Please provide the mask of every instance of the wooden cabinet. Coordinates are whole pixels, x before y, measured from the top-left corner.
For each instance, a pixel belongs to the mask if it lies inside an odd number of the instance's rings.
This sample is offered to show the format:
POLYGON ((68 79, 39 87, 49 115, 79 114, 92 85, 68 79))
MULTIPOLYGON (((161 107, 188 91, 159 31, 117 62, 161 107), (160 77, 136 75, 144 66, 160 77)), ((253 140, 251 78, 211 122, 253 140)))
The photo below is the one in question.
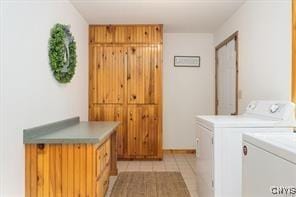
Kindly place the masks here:
POLYGON ((117 150, 119 158, 128 159, 162 159, 162 56, 162 25, 91 25, 89 29, 90 68, 89 71, 89 120, 116 120, 122 122, 117 133, 117 150))
POLYGON ((93 89, 93 103, 106 104, 104 103, 113 104, 122 104, 124 97, 124 81, 125 81, 124 77, 125 69, 126 51, 124 47, 112 46, 96 46, 92 48, 92 52, 93 56, 92 63, 93 68, 92 78, 94 84, 93 89))
POLYGON ((158 121, 159 117, 158 112, 158 106, 152 105, 132 105, 128 107, 128 129, 129 127, 128 134, 128 155, 136 157, 146 157, 152 156, 157 154, 158 142, 159 142, 158 121))
POLYGON ((46 196, 59 197, 57 196, 70 197, 79 196, 100 197, 104 196, 108 188, 111 163, 111 142, 109 137, 105 142, 99 145, 93 144, 25 144, 25 170, 26 174, 25 178, 26 196, 31 197, 37 196, 39 197, 46 196))
POLYGON ((157 93, 160 91, 158 89, 160 77, 160 69, 161 59, 159 51, 160 50, 158 46, 153 46, 146 45, 148 46, 133 46, 128 48, 127 83, 127 98, 129 104, 157 104, 159 100, 157 93))
POLYGON ((96 43, 100 44, 105 43, 103 44, 112 43, 117 43, 126 44, 131 43, 129 44, 136 43, 136 44, 143 43, 162 43, 163 39, 163 30, 162 25, 91 25, 89 31, 89 42, 92 44, 96 44, 96 43))

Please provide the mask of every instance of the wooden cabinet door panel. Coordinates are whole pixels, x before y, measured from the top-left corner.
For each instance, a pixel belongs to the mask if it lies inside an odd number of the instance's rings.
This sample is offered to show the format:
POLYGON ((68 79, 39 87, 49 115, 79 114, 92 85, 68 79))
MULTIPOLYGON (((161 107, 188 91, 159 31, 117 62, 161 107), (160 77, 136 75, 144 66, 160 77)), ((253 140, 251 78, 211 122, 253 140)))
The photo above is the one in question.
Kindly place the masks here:
POLYGON ((90 26, 89 33, 89 43, 92 44, 101 43, 99 44, 118 43, 141 44, 158 43, 162 43, 163 41, 163 30, 162 25, 98 25, 100 26, 95 25, 94 26, 90 26))
POLYGON ((104 46, 106 47, 94 47, 95 52, 93 52, 96 57, 93 61, 94 66, 93 67, 94 72, 97 73, 93 77, 94 88, 95 93, 93 94, 95 102, 101 104, 122 104, 124 100, 124 83, 126 55, 126 51, 124 47, 104 46))
POLYGON ((89 39, 90 39, 90 43, 112 43, 113 39, 114 30, 113 26, 107 25, 109 26, 94 26, 90 28, 89 39))
POLYGON ((161 43, 162 41, 162 26, 160 25, 140 25, 138 26, 128 26, 127 29, 127 42, 130 43, 161 43))
POLYGON ((127 85, 128 85, 127 89, 128 93, 127 98, 129 104, 153 104, 158 103, 158 99, 157 94, 159 84, 160 60, 158 50, 160 49, 156 46, 135 46, 128 48, 128 64, 127 85))
POLYGON ((125 152, 126 142, 126 121, 124 107, 120 105, 96 105, 95 107, 94 105, 92 112, 93 114, 91 115, 93 121, 104 121, 102 120, 109 121, 120 121, 121 123, 117 129, 117 151, 118 157, 119 157, 123 156, 126 151, 125 152))
POLYGON ((154 105, 132 105, 128 107, 128 154, 131 156, 149 156, 157 154, 158 142, 158 107, 154 105))
POLYGON ((126 43, 127 41, 127 27, 125 26, 115 26, 114 29, 114 43, 126 43))

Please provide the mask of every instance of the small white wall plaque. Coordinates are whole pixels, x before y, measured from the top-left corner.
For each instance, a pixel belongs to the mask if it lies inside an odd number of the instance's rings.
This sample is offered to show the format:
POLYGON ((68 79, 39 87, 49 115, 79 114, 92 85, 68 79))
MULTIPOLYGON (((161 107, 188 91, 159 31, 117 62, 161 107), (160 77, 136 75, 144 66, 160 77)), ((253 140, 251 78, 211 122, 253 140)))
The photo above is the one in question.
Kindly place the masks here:
POLYGON ((200 67, 200 56, 174 56, 174 66, 177 67, 200 67))

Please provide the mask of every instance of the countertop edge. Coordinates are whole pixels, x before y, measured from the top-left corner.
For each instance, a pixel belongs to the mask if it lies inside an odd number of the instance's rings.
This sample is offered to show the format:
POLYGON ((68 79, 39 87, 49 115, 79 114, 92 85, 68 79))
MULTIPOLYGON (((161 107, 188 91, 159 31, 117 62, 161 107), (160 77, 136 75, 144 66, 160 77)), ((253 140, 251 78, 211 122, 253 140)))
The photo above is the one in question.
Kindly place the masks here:
MULTIPOLYGON (((23 144, 74 144, 97 144, 102 142, 109 137, 112 133, 116 131, 116 128, 122 123, 118 121, 105 121, 108 122, 113 122, 114 124, 99 137, 89 137, 73 138, 45 139, 40 139, 41 136, 51 133, 55 132, 59 132, 59 130, 54 130, 46 128, 49 132, 42 132, 44 127, 42 126, 38 127, 34 127, 33 130, 34 132, 38 132, 38 128, 41 128, 41 132, 37 135, 38 134, 30 134, 26 133, 27 130, 27 132, 31 129, 24 130, 23 137, 23 144)), ((51 123, 44 126, 47 127, 51 125, 55 127, 55 123, 51 123)), ((69 121, 67 120, 73 121, 74 119, 77 120, 77 117, 74 118, 65 120, 64 121, 69 121)), ((59 120, 58 124, 62 123, 64 122, 59 120)), ((79 124, 81 122, 77 122, 74 124, 79 124)), ((73 126, 73 124, 70 124, 70 126, 73 126)), ((96 121, 92 121, 90 122, 94 122, 96 121)), ((64 128, 66 127, 61 127, 64 128)))

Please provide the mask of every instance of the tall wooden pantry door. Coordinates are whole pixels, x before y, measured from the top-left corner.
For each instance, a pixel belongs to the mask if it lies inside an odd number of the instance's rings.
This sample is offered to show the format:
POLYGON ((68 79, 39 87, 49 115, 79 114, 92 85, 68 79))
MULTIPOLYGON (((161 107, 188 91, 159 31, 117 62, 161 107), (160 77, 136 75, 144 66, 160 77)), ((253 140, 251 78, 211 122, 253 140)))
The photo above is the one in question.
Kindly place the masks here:
POLYGON ((89 113, 89 120, 118 120, 122 123, 117 133, 118 148, 117 149, 119 158, 128 159, 162 159, 162 79, 161 75, 162 67, 162 25, 116 25, 118 26, 91 25, 89 30, 90 32, 90 58, 89 113))

